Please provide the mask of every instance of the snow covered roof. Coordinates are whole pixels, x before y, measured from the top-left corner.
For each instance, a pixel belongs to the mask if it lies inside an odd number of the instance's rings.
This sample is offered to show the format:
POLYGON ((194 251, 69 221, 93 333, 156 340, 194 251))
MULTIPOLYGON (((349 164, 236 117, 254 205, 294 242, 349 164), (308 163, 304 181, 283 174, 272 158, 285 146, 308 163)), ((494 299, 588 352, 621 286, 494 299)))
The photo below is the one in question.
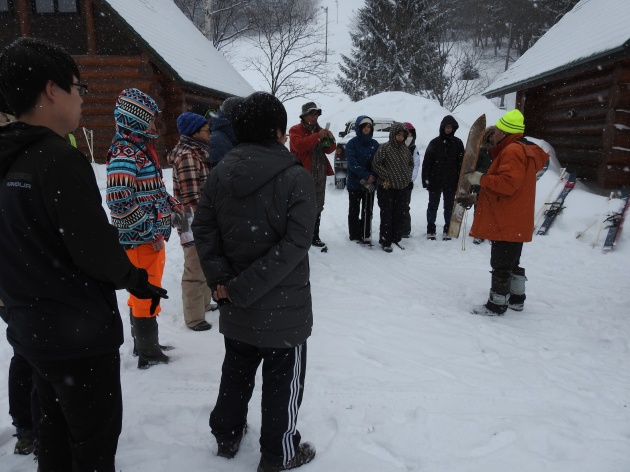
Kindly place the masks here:
POLYGON ((226 95, 247 96, 255 91, 252 87, 179 9, 172 0, 101 0, 106 4, 134 31, 146 45, 173 73, 185 85, 191 85, 209 89, 226 95))
POLYGON ((521 89, 534 82, 543 83, 556 73, 625 51, 630 55, 630 0, 582 0, 545 34, 527 51, 489 86, 483 93, 487 98, 521 89))

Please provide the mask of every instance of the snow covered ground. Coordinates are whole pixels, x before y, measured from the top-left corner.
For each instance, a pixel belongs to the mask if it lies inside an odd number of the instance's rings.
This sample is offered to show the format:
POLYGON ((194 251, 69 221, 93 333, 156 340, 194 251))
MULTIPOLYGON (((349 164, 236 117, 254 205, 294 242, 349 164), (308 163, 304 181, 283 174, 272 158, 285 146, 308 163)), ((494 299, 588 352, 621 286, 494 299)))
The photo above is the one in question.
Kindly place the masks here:
MULTIPOLYGON (((386 254, 377 246, 369 250, 347 240, 347 191, 336 190, 330 178, 321 234, 330 247, 328 254, 312 249, 310 255, 315 324, 309 347, 305 394, 298 425, 303 437, 317 446, 317 457, 304 471, 374 471, 478 472, 491 470, 530 471, 615 472, 630 470, 630 368, 628 336, 630 330, 628 268, 630 264, 630 227, 622 234, 618 246, 609 254, 602 253, 603 231, 598 235, 601 220, 621 202, 593 194, 579 182, 549 233, 525 245, 522 262, 528 275, 526 311, 519 313, 510 311, 503 317, 482 317, 469 314, 470 305, 485 302, 489 287, 489 243, 476 246, 469 237, 448 242, 424 240, 427 192, 417 186, 412 197, 412 238, 404 241, 407 250, 386 254), (590 227, 580 239, 574 235, 590 227)), ((127 317, 123 316, 127 338, 121 349, 124 420, 117 458, 117 469, 126 472, 149 472, 172 470, 228 472, 254 470, 259 460, 260 384, 256 388, 248 419, 250 429, 235 460, 216 457, 216 446, 207 422, 217 394, 223 350, 216 311, 206 316, 215 326, 208 332, 194 332, 183 327, 180 281, 183 255, 176 237, 169 242, 164 284, 170 296, 159 319, 162 342, 175 346, 172 364, 139 371, 132 356, 127 317)), ((368 108, 380 116, 396 113, 398 119, 417 122, 421 148, 437 133, 437 124, 446 111, 431 103, 407 97, 388 110, 397 95, 385 94, 337 111, 329 118, 342 121, 368 108)), ((33 458, 14 455, 6 388, 0 388, 0 470, 7 472, 34 471, 33 458)), ((465 140, 469 124, 483 111, 495 118, 502 113, 484 99, 461 108, 459 136, 465 140)), ((542 205, 559 178, 554 164, 538 183, 537 204, 542 205)), ((6 385, 11 349, 3 335, 0 339, 0 385, 6 385)), ((96 172, 103 193, 105 169, 97 165, 96 172)), ((126 315, 125 292, 119 292, 120 311, 126 315)), ((171 186, 171 171, 167 168, 164 179, 171 186)), ((379 220, 377 211, 373 227, 377 231, 379 220)))
MULTIPOLYGON (((417 185, 412 197, 412 238, 404 241, 407 250, 385 254, 378 246, 368 250, 347 240, 347 191, 336 190, 330 178, 320 236, 329 244, 328 254, 311 249, 311 276, 315 323, 308 345, 306 384, 298 425, 304 439, 316 444, 317 457, 301 471, 366 472, 414 471, 435 472, 621 472, 630 470, 630 309, 628 270, 630 263, 630 226, 621 236, 618 246, 608 255, 601 251, 604 233, 599 226, 609 212, 617 209, 620 203, 595 194, 579 182, 547 236, 539 236, 525 246, 522 261, 528 276, 526 309, 521 313, 510 311, 503 317, 482 317, 469 314, 470 306, 486 301, 490 283, 489 244, 474 245, 469 237, 448 242, 425 240, 427 192, 417 185), (575 233, 588 229, 578 240, 575 233)), ((197 333, 184 328, 180 286, 183 258, 176 236, 169 242, 164 283, 170 295, 159 318, 161 341, 175 346, 172 363, 140 372, 132 355, 127 316, 123 316, 127 341, 121 348, 124 419, 117 457, 117 469, 124 472, 200 471, 227 472, 254 471, 259 460, 260 382, 250 405, 249 431, 235 460, 216 458, 216 446, 207 423, 216 398, 224 349, 216 312, 207 313, 207 320, 215 325, 211 331, 197 333)), ((290 125, 297 122, 301 104, 312 99, 325 110, 320 123, 330 122, 336 135, 346 121, 364 113, 411 122, 416 126, 421 154, 438 131, 439 122, 448 112, 430 101, 396 92, 382 94, 354 104, 336 92, 287 103, 290 125)), ((339 53, 349 53, 348 25, 362 0, 323 0, 321 5, 329 7, 329 61, 339 61, 339 53)), ((0 387, 0 472, 33 472, 36 467, 30 456, 15 456, 6 387, 0 387)), ((461 125, 457 135, 465 141, 470 125, 483 112, 492 124, 503 112, 482 97, 468 102, 453 113, 461 125)), ((558 179, 558 166, 552 166, 537 184, 537 207, 543 205, 558 179)), ((0 385, 6 385, 11 349, 4 336, 0 336, 0 385)), ((98 166, 94 168, 103 194, 105 169, 98 166)), ((120 313, 127 314, 125 291, 119 293, 120 313)), ((256 89, 264 88, 249 73, 241 71, 256 89)), ((171 187, 171 170, 165 169, 165 181, 171 187)), ((372 227, 378 232, 378 210, 372 227)))

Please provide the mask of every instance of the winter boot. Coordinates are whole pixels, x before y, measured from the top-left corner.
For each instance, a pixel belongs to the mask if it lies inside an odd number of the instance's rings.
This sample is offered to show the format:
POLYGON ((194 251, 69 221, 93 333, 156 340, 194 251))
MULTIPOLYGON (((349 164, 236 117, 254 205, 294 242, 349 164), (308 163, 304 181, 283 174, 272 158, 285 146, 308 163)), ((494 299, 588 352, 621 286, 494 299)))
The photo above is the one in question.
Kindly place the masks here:
POLYGON ((474 238, 473 241, 474 244, 478 245, 482 244, 485 240, 481 238, 474 238))
POLYGON ((256 472, 277 472, 297 468, 312 461, 314 459, 316 452, 314 446, 307 442, 300 444, 300 445, 298 450, 294 457, 282 465, 274 465, 267 462, 264 456, 261 459, 256 472))
MULTIPOLYGON (((132 353, 133 357, 138 357, 138 351, 137 349, 134 329, 134 322, 135 318, 132 313, 132 309, 130 309, 130 319, 131 333, 133 340, 133 349, 132 353)), ((173 346, 165 345, 160 345, 160 349, 163 351, 169 351, 174 349, 174 347, 173 346)))
POLYGON ((218 448, 217 455, 225 458, 230 459, 234 458, 239 449, 241 442, 247 431, 247 423, 243 428, 241 433, 236 436, 233 440, 224 442, 218 443, 218 448))
POLYGON ((145 318, 136 317, 134 321, 135 340, 138 353, 138 369, 146 369, 154 365, 161 364, 165 364, 169 362, 169 357, 163 354, 158 338, 158 326, 156 317, 145 318))
POLYGON ((449 229, 449 225, 447 224, 448 225, 444 225, 443 230, 442 240, 444 241, 448 241, 452 239, 448 233, 449 229))
POLYGON ((315 225, 312 241, 312 246, 322 248, 326 246, 327 245, 323 242, 322 242, 319 236, 319 231, 321 219, 321 213, 318 213, 315 225))
POLYGON ((487 316, 500 316, 504 314, 508 307, 508 303, 509 295, 501 295, 490 291, 489 297, 487 302, 483 305, 479 305, 473 306, 472 313, 475 314, 487 316))
POLYGON ((523 311, 526 297, 525 292, 525 283, 527 279, 525 275, 525 268, 517 267, 512 273, 510 288, 510 295, 508 307, 513 310, 518 311, 523 311))
POLYGON ((482 305, 473 307, 472 313, 490 316, 504 315, 508 307, 508 304, 511 281, 511 276, 499 271, 492 271, 492 279, 491 288, 488 300, 485 305, 482 305))
POLYGON ((28 455, 34 452, 36 447, 36 439, 35 434, 33 429, 16 428, 16 434, 13 436, 17 437, 17 441, 14 450, 14 454, 24 455, 28 455))
POLYGON ((436 240, 436 228, 435 224, 428 224, 427 227, 427 239, 430 240, 436 240))

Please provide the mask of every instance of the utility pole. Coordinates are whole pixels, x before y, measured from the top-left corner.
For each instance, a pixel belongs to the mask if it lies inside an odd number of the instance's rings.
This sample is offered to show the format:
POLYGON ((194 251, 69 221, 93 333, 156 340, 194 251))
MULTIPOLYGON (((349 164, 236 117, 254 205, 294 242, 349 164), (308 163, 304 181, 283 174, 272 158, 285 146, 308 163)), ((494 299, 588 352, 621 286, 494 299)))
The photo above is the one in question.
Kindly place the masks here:
POLYGON ((328 6, 324 7, 323 6, 319 8, 322 8, 325 12, 326 17, 325 36, 325 62, 327 62, 328 51, 327 48, 328 27, 328 6))
MULTIPOLYGON (((508 44, 507 49, 506 57, 505 66, 504 70, 506 71, 508 69, 509 65, 510 51, 512 40, 512 21, 510 21, 509 26, 508 44)), ((502 95, 499 107, 501 109, 505 109, 505 95, 502 95)))

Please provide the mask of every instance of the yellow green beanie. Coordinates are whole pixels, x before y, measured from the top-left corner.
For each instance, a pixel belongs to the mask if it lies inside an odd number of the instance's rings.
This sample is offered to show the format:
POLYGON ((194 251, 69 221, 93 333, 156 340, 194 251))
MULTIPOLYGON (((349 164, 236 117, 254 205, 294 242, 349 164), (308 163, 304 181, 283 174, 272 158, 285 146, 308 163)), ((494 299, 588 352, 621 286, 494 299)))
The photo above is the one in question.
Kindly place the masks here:
POLYGON ((515 109, 506 113, 496 122, 495 126, 502 131, 508 134, 524 133, 525 128, 524 123, 524 116, 519 110, 515 109))

